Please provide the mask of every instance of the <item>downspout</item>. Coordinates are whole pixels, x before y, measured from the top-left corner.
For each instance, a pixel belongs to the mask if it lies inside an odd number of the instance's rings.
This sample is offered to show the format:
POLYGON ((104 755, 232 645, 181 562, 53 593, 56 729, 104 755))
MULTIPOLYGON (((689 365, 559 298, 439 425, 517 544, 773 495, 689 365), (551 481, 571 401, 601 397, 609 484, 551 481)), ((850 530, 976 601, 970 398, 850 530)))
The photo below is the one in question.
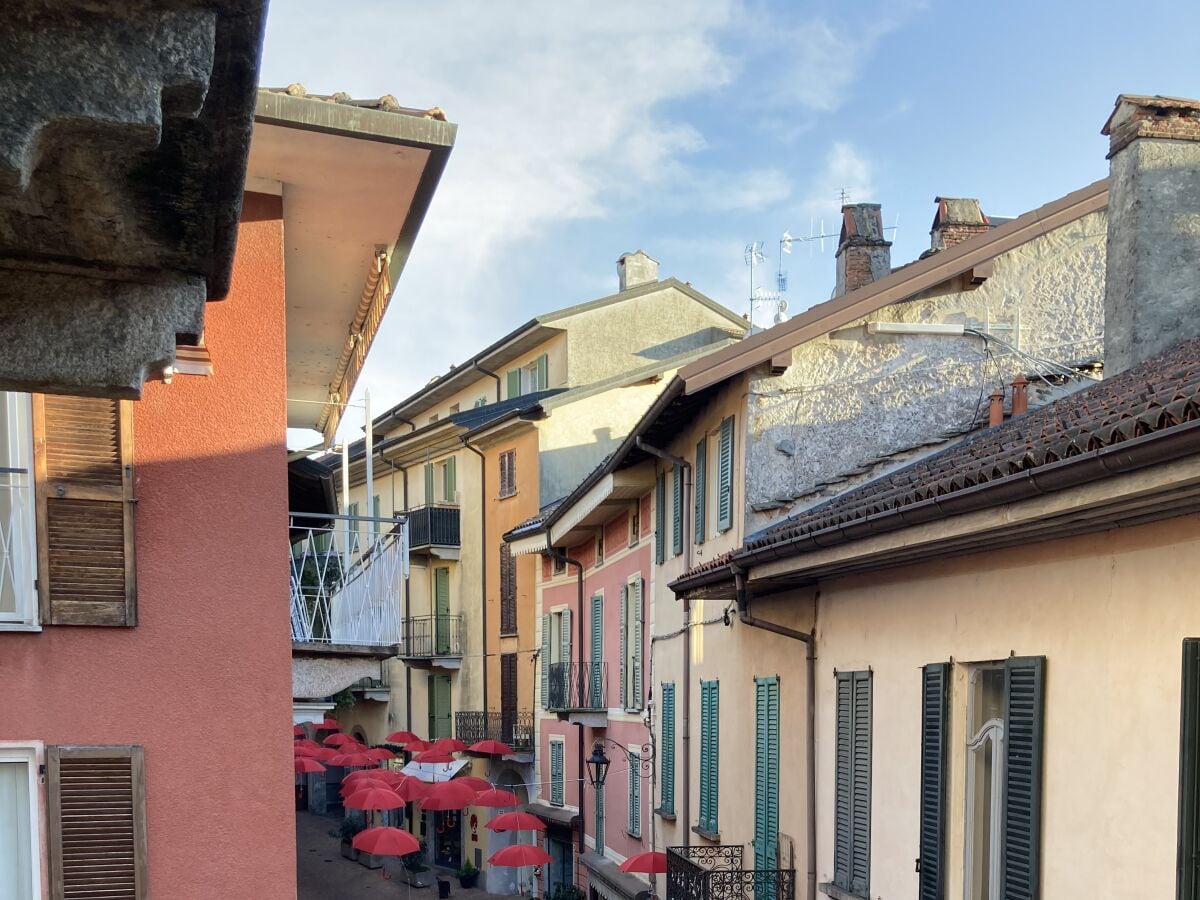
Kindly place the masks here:
POLYGON ((483 711, 486 717, 488 710, 488 667, 489 663, 488 652, 487 601, 487 560, 488 556, 487 537, 486 457, 483 452, 471 444, 465 435, 460 438, 464 447, 477 455, 480 461, 480 483, 481 543, 482 551, 480 556, 482 589, 481 594, 482 650, 482 673, 483 711))
MULTIPOLYGON (((412 732, 412 667, 405 663, 405 674, 406 710, 405 729, 412 732)), ((409 637, 409 623, 411 615, 410 594, 410 578, 405 579, 404 592, 404 605, 405 639, 407 644, 409 637)), ((403 507, 407 514, 409 508, 408 485, 408 469, 401 466, 403 507)), ((388 461, 392 468, 393 476, 392 480, 394 491, 395 464, 388 461)))
POLYGON ((806 743, 806 796, 807 830, 806 853, 808 860, 806 883, 806 900, 816 900, 816 772, 815 695, 815 659, 813 634, 804 632, 757 618, 750 613, 750 595, 745 576, 747 572, 735 563, 729 563, 729 569, 734 576, 738 619, 742 624, 771 632, 790 639, 802 641, 806 646, 806 726, 808 739, 806 743))
MULTIPOLYGON (((549 547, 553 557, 576 568, 578 612, 576 616, 577 622, 577 638, 572 655, 578 654, 581 660, 584 634, 583 622, 584 614, 584 568, 581 562, 568 556, 560 548, 549 547)), ((578 838, 578 854, 585 854, 586 808, 584 785, 585 771, 583 725, 577 725, 577 759, 579 823, 578 838)), ((567 683, 570 684, 570 667, 573 661, 568 659, 567 683)), ((550 541, 550 535, 547 530, 547 545, 550 541)), ((544 666, 549 661, 543 661, 544 666)))
POLYGON ((498 374, 483 368, 478 362, 473 360, 472 367, 484 375, 493 378, 496 383, 496 402, 501 402, 501 380, 498 374))
MULTIPOLYGON (((690 847, 691 822, 690 813, 690 722, 691 642, 690 630, 692 614, 690 594, 685 593, 683 599, 683 613, 685 632, 685 644, 683 650, 682 686, 680 725, 682 748, 682 781, 683 785, 681 811, 683 818, 683 839, 685 847, 690 847)), ((635 439, 635 447, 650 455, 682 467, 684 486, 683 510, 684 552, 684 572, 690 571, 692 566, 694 505, 692 501, 693 481, 693 470, 689 462, 657 448, 645 442, 638 435, 635 439)))

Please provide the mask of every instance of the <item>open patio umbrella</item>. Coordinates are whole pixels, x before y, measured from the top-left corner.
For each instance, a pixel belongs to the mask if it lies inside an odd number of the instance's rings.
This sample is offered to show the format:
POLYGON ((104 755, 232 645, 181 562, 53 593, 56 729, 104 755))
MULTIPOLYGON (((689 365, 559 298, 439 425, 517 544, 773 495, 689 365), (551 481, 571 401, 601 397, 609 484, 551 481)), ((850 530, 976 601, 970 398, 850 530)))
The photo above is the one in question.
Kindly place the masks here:
POLYGON ((422 809, 435 811, 460 810, 470 805, 474 800, 477 793, 469 787, 456 780, 435 783, 427 789, 426 795, 421 801, 422 809))
POLYGON ((630 857, 620 864, 619 868, 622 872, 633 873, 660 874, 667 872, 667 859, 665 853, 657 851, 646 851, 630 857))
POLYGON ((391 732, 384 740, 388 743, 397 744, 402 746, 414 741, 420 740, 419 737, 410 731, 402 731, 391 732))
POLYGON ((486 823, 486 827, 493 831, 546 831, 546 825, 540 818, 530 813, 516 811, 498 814, 486 823))
POLYGON ((341 731, 341 724, 336 720, 327 716, 323 722, 314 724, 315 729, 319 731, 323 730, 330 731, 341 731))
POLYGON ((389 784, 381 780, 371 778, 369 779, 362 779, 352 782, 343 782, 339 790, 340 794, 344 797, 346 797, 361 790, 374 789, 378 789, 392 791, 393 789, 389 784))
POLYGON ((420 844, 414 836, 402 829, 385 826, 376 826, 365 830, 354 836, 352 846, 358 850, 376 855, 386 855, 405 856, 420 850, 420 844))
POLYGON ((398 771, 385 768, 370 770, 364 770, 372 779, 382 781, 390 787, 394 787, 400 784, 409 777, 398 771))
POLYGON ((294 740, 294 747, 306 747, 314 750, 318 749, 322 746, 309 738, 303 738, 302 739, 294 740))
POLYGON ((418 753, 423 752, 432 748, 432 743, 418 739, 404 743, 404 749, 411 753, 418 753))
POLYGON ((346 775, 342 780, 342 784, 351 784, 363 780, 376 780, 381 781, 390 786, 391 782, 387 778, 384 770, 374 768, 357 770, 346 775))
POLYGON ((377 761, 383 761, 397 758, 396 754, 386 748, 380 747, 376 747, 365 750, 365 753, 377 761))
POLYGON ((354 791, 344 798, 343 805, 347 809, 370 810, 387 810, 401 808, 405 803, 395 792, 388 788, 366 787, 362 789, 354 791))
POLYGON ((322 747, 312 752, 310 757, 323 763, 327 763, 335 756, 340 755, 340 751, 334 748, 322 747))
POLYGON ((348 743, 358 743, 352 736, 340 732, 326 736, 322 741, 325 746, 339 747, 348 743))
POLYGON ((352 753, 341 753, 332 757, 329 761, 329 764, 342 767, 363 767, 372 766, 376 763, 364 753, 358 752, 352 753))
POLYGON ((479 741, 471 745, 466 749, 470 752, 491 755, 508 755, 514 753, 513 749, 503 742, 488 739, 479 741))
POLYGON ((449 752, 460 752, 467 749, 467 744, 456 738, 445 737, 437 739, 433 743, 433 749, 449 752))
POLYGON ((318 753, 320 748, 310 747, 300 745, 298 741, 294 747, 294 756, 298 758, 303 757, 310 758, 314 758, 316 753, 318 753))
POLYGON ((416 777, 404 776, 404 780, 394 786, 394 792, 406 802, 422 801, 428 793, 429 786, 416 777))
POLYGON ((463 775, 455 779, 458 783, 467 785, 477 792, 487 791, 492 789, 493 785, 485 779, 477 776, 469 775, 463 775))
POLYGON ((473 805, 481 807, 496 808, 514 807, 520 804, 519 798, 512 792, 496 788, 481 791, 474 800, 473 805))
POLYGON ((551 861, 550 855, 537 846, 531 845, 514 844, 503 848, 490 855, 488 862, 494 865, 513 867, 543 865, 551 861))
POLYGON ((300 725, 293 725, 293 733, 294 737, 306 737, 306 733, 304 727, 300 725))
POLYGON ((413 758, 414 762, 429 764, 449 764, 455 762, 454 757, 450 754, 440 750, 430 749, 417 753, 413 758))
POLYGON ((297 756, 294 761, 295 771, 298 774, 306 774, 324 772, 326 768, 315 760, 307 757, 297 756))

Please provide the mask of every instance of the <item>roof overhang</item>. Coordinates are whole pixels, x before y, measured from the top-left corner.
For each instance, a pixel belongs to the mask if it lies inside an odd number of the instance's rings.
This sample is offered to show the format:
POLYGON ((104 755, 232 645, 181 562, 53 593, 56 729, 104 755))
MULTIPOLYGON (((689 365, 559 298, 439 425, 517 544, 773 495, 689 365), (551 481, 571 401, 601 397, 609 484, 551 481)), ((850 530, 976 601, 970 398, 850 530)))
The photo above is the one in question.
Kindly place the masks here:
POLYGON ((329 440, 336 429, 342 404, 348 399, 411 250, 453 145, 457 126, 437 119, 259 90, 245 189, 283 197, 287 322, 288 426, 321 429, 329 440))
POLYGON ((592 534, 614 516, 617 511, 640 497, 654 486, 654 473, 645 467, 620 470, 606 474, 579 499, 564 511, 560 509, 549 531, 550 543, 554 546, 573 546, 592 534))

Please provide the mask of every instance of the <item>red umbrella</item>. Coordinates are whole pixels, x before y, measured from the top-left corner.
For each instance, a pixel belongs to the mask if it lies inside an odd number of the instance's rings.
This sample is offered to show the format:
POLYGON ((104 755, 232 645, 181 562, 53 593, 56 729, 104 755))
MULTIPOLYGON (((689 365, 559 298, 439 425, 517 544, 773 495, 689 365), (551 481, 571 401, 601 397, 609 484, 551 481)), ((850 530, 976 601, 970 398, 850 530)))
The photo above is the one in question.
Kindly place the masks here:
POLYGON ((482 807, 497 808, 513 807, 520 804, 519 798, 513 793, 501 789, 494 788, 483 791, 477 795, 473 805, 482 807))
POLYGON ((477 792, 456 780, 452 780, 434 784, 430 787, 421 803, 423 809, 439 811, 464 809, 474 801, 477 792))
POLYGON ((340 793, 344 797, 362 790, 371 789, 378 789, 391 791, 392 787, 387 782, 377 779, 369 778, 371 779, 362 779, 351 782, 343 782, 340 788, 340 793))
POLYGON ((425 798, 430 787, 417 778, 409 776, 405 776, 405 780, 395 785, 394 792, 402 799, 406 802, 422 801, 425 798))
POLYGON ((486 823, 486 827, 493 831, 545 831, 546 827, 545 823, 538 817, 529 813, 516 811, 498 814, 486 823))
POLYGON ((467 748, 471 752, 492 755, 508 755, 514 752, 512 748, 500 741, 487 739, 479 741, 467 748))
POLYGON ((370 810, 387 810, 401 808, 405 803, 395 792, 387 788, 368 787, 350 793, 344 800, 343 805, 347 809, 370 810))
POLYGON ((409 731, 397 731, 388 735, 385 739, 386 742, 401 745, 405 745, 411 742, 420 740, 418 736, 409 731))
POLYGON ((404 856, 420 850, 419 841, 408 832, 398 828, 382 826, 377 826, 358 833, 352 840, 352 847, 358 850, 376 855, 387 855, 404 856))
POLYGON ((397 786, 409 777, 398 771, 382 768, 371 770, 361 770, 368 774, 372 779, 383 781, 391 787, 397 786))
POLYGON ((454 757, 443 751, 431 749, 416 754, 413 758, 415 762, 429 764, 447 764, 455 762, 454 757))
POLYGON ((375 747, 365 751, 366 755, 370 756, 377 761, 382 761, 396 758, 396 754, 388 749, 381 747, 375 747))
POLYGON ((358 743, 352 736, 342 733, 336 733, 327 736, 323 739, 322 743, 327 746, 338 747, 350 743, 358 743))
POLYGON ((294 737, 306 737, 306 733, 304 727, 300 725, 294 725, 293 729, 293 733, 294 737))
POLYGON ((531 865, 543 865, 551 861, 550 855, 538 847, 531 845, 514 844, 503 848, 492 854, 488 861, 493 865, 515 867, 531 865))
POLYGON ((667 872, 667 859, 665 853, 656 851, 648 851, 637 854, 626 859, 618 868, 623 872, 634 873, 661 874, 667 872))
POLYGON ((447 752, 460 752, 467 749, 466 743, 456 738, 444 737, 434 741, 433 748, 447 752))
POLYGON ((404 743, 404 749, 409 752, 414 753, 422 752, 430 749, 433 745, 429 742, 418 739, 404 743))
POLYGON ((294 745, 294 756, 298 758, 302 757, 313 758, 318 751, 319 753, 319 748, 311 748, 307 746, 301 746, 298 741, 295 747, 294 745))
POLYGON ((332 765, 343 767, 365 767, 374 765, 374 761, 364 753, 358 752, 353 753, 342 753, 334 756, 328 761, 332 765))
POLYGON ((471 775, 460 776, 455 779, 458 783, 467 785, 476 791, 488 791, 492 789, 493 785, 485 779, 471 775))
POLYGON ((343 784, 353 783, 362 780, 377 780, 382 781, 390 785, 391 782, 387 780, 385 770, 374 768, 357 770, 347 774, 342 780, 343 784))
POLYGON ((304 738, 294 741, 294 747, 306 747, 314 750, 318 749, 322 746, 309 738, 304 738))
POLYGON ((327 716, 323 722, 315 724, 315 730, 340 731, 342 727, 338 721, 327 716))
POLYGON ((338 750, 333 748, 323 747, 311 752, 311 758, 315 759, 323 763, 327 763, 335 756, 340 755, 338 750))
POLYGON ((325 772, 325 767, 311 758, 300 756, 295 757, 295 773, 302 774, 325 772))

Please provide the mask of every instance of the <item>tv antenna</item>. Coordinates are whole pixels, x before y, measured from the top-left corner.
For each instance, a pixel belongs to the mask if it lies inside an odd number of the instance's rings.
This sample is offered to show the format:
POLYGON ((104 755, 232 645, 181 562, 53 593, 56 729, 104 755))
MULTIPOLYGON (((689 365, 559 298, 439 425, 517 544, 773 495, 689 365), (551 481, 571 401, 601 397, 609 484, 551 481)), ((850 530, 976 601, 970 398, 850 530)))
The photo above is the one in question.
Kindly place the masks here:
POLYGON ((763 242, 757 241, 745 245, 744 260, 750 270, 750 287, 748 321, 753 328, 755 310, 770 305, 775 305, 774 325, 786 320, 787 301, 781 296, 786 290, 786 280, 781 271, 777 276, 777 291, 768 291, 756 284, 756 268, 767 260, 763 251, 763 242))

